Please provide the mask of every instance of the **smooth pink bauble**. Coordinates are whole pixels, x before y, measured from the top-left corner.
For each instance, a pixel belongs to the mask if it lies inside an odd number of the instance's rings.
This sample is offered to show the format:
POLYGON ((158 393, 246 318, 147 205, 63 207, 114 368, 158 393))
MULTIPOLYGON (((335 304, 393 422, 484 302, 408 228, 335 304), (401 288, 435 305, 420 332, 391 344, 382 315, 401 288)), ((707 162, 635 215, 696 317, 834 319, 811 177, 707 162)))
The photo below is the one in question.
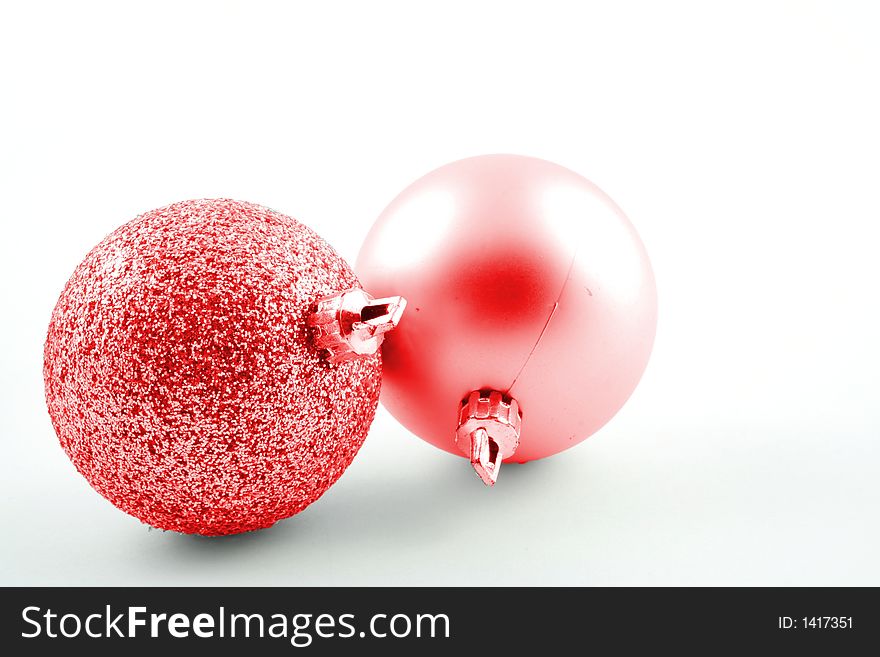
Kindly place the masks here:
POLYGON ((409 306, 398 327, 387 335, 383 347, 384 372, 381 399, 390 412, 412 432, 441 449, 464 456, 454 441, 460 401, 474 389, 496 389, 517 399, 523 415, 520 444, 510 461, 523 462, 556 454, 587 438, 611 419, 631 395, 646 367, 655 334, 657 307, 655 283, 647 254, 636 230, 611 199, 587 179, 557 164, 534 158, 510 155, 487 155, 456 161, 433 171, 406 188, 380 215, 360 251, 356 271, 363 285, 374 296, 402 295, 409 306))

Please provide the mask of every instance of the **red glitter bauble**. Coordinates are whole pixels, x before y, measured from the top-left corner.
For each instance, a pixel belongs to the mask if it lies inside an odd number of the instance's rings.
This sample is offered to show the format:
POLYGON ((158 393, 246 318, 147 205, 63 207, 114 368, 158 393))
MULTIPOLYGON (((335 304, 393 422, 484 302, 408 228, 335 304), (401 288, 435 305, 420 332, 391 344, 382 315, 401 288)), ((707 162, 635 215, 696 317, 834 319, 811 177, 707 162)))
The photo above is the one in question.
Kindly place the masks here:
POLYGON ((113 232, 91 251, 73 273, 53 312, 45 348, 44 374, 48 409, 63 449, 92 486, 117 507, 157 528, 216 536, 263 528, 298 512, 317 499, 339 478, 360 448, 375 413, 380 387, 380 355, 330 366, 311 342, 306 321, 317 298, 360 285, 349 267, 322 238, 295 220, 258 205, 228 200, 200 200, 177 203, 142 215, 113 232))

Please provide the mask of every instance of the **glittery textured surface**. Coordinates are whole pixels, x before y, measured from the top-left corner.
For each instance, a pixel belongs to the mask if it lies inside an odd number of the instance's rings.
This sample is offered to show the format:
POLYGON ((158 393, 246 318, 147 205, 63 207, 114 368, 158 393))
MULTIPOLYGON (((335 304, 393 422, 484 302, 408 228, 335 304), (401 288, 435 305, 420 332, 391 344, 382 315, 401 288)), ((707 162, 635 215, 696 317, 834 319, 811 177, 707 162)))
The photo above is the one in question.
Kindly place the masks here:
POLYGON ((142 215, 113 232, 89 253, 68 282, 53 312, 45 348, 44 372, 48 409, 63 449, 94 488, 121 509, 155 527, 189 533, 226 534, 262 528, 302 510, 337 480, 359 450, 375 413, 380 385, 380 356, 330 367, 310 343, 306 319, 316 298, 359 284, 351 270, 323 239, 297 221, 260 206, 226 199, 181 202, 142 215))

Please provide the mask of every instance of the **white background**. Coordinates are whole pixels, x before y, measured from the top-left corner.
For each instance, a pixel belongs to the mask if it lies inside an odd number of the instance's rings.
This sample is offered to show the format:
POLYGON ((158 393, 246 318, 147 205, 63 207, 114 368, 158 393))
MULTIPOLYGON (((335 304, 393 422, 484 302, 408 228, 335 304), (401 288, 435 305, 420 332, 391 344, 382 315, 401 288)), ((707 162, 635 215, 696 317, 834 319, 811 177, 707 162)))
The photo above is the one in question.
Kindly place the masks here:
POLYGON ((640 584, 879 585, 880 340, 880 192, 880 24, 873 3, 749 2, 732 3, 374 2, 4 3, 0 18, 0 135, 2 334, 0 584, 640 584), (149 209, 187 198, 224 196, 259 202, 306 221, 352 262, 373 219, 408 182, 449 160, 489 152, 516 152, 554 160, 591 178, 623 207, 644 238, 659 282, 660 316, 655 352, 642 384, 620 414, 590 441, 546 461, 504 469, 495 490, 486 490, 464 462, 412 437, 382 410, 361 453, 339 483, 305 512, 266 531, 211 540, 151 530, 112 507, 77 474, 57 443, 42 399, 42 346, 50 313, 64 282, 89 248, 118 225, 149 209))

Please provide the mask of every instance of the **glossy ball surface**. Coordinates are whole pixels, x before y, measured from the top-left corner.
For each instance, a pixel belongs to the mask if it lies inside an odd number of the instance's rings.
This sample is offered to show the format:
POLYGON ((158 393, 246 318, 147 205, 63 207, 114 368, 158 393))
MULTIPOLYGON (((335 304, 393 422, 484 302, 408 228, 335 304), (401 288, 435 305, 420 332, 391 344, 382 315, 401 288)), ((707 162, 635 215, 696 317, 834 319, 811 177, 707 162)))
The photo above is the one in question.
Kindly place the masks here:
POLYGON ((383 347, 384 371, 383 404, 414 434, 454 454, 463 455, 454 440, 460 402, 471 390, 492 389, 506 392, 518 400, 523 416, 520 444, 511 461, 527 461, 555 454, 590 436, 615 415, 633 391, 646 367, 655 334, 657 306, 655 283, 647 254, 633 226, 609 197, 585 178, 559 165, 539 159, 510 155, 488 155, 457 161, 433 171, 410 185, 385 209, 372 228, 359 255, 356 270, 365 288, 375 296, 402 295, 409 305, 398 327, 386 337, 383 347))

